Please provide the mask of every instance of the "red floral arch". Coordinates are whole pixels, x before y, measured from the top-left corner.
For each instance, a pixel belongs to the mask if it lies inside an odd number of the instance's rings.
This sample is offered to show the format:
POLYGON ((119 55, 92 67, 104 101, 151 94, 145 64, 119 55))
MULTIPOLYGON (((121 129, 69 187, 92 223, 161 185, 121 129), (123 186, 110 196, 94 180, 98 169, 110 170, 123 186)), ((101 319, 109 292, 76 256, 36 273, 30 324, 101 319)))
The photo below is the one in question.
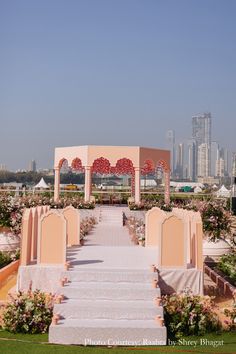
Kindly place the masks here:
POLYGON ((82 165, 82 163, 80 159, 76 157, 72 162, 71 165, 72 170, 79 171, 84 171, 84 169, 82 165))
POLYGON ((64 158, 63 158, 59 161, 58 165, 59 169, 61 169, 66 160, 68 164, 68 160, 64 158))
POLYGON ((151 160, 145 160, 144 163, 143 167, 141 169, 141 174, 144 175, 148 174, 154 171, 155 170, 153 161, 151 160))
POLYGON ((134 168, 133 164, 131 160, 126 158, 123 158, 118 160, 114 169, 116 174, 134 174, 134 168))
POLYGON ((110 163, 108 159, 101 157, 95 160, 94 161, 92 167, 92 172, 94 173, 98 173, 102 174, 106 173, 109 174, 111 169, 110 163))
POLYGON ((130 174, 131 176, 131 192, 132 196, 134 196, 135 190, 135 185, 134 172, 135 172, 133 164, 131 160, 127 158, 123 158, 118 160, 115 167, 114 168, 114 173, 119 174, 130 174))
POLYGON ((159 160, 157 164, 156 168, 160 168, 165 172, 169 172, 169 168, 166 162, 167 161, 161 160, 159 160))

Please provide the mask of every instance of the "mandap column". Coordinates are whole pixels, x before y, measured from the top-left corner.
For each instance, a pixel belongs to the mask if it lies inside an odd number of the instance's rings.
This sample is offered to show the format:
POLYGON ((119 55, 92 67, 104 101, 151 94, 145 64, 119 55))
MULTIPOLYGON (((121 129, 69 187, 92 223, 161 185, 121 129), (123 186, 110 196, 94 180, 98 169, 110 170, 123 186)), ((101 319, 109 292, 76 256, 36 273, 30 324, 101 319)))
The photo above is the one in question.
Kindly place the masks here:
POLYGON ((56 203, 59 199, 60 187, 60 169, 59 167, 55 167, 54 172, 54 200, 56 203))
POLYGON ((89 202, 90 201, 91 189, 91 167, 87 166, 85 168, 85 179, 84 196, 84 200, 85 202, 89 202))
POLYGON ((135 168, 135 203, 138 204, 140 203, 140 168, 138 167, 139 168, 135 168))
POLYGON ((165 204, 169 204, 170 202, 170 171, 166 171, 164 172, 165 184, 165 204))

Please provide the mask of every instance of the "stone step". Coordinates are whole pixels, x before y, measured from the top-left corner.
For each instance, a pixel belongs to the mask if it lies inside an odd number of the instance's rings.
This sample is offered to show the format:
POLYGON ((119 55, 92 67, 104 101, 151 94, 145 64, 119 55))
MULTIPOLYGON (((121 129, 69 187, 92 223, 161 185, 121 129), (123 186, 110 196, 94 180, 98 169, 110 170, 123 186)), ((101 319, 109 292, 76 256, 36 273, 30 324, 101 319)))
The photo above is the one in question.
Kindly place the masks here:
POLYGON ((68 319, 64 320, 60 320, 57 325, 51 325, 49 329, 49 343, 68 344, 95 345, 101 345, 105 346, 110 345, 126 346, 161 345, 166 345, 166 326, 160 327, 155 320, 106 320, 102 319, 92 320, 87 320, 68 319))
POLYGON ((147 271, 143 270, 115 270, 117 269, 111 270, 103 270, 93 269, 79 270, 71 268, 73 269, 64 272, 63 276, 67 277, 70 281, 95 282, 118 282, 141 283, 147 283, 151 284, 152 280, 158 278, 157 273, 153 273, 147 269, 147 271))
POLYGON ((106 300, 110 299, 117 300, 140 300, 153 299, 158 296, 160 296, 160 288, 152 288, 151 284, 127 283, 112 283, 108 282, 104 283, 96 282, 71 282, 62 287, 58 289, 58 294, 65 294, 66 298, 73 299, 102 299, 106 300))
POLYGON ((121 320, 125 319, 136 320, 153 320, 155 316, 160 315, 163 317, 163 308, 160 306, 157 307, 153 301, 144 301, 142 300, 134 302, 107 300, 94 300, 68 299, 59 304, 54 304, 54 313, 59 313, 63 318, 70 319, 114 319, 121 320))

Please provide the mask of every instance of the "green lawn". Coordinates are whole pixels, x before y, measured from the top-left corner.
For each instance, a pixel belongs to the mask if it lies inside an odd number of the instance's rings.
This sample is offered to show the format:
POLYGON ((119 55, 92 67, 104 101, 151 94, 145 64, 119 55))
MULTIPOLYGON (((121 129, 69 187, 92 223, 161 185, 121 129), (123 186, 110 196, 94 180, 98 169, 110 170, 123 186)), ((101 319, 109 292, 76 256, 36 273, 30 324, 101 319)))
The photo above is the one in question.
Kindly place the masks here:
POLYGON ((201 354, 208 353, 227 353, 236 354, 236 333, 213 334, 204 336, 202 340, 208 341, 208 345, 200 344, 201 337, 187 337, 182 340, 188 341, 192 341, 191 345, 185 342, 186 345, 180 345, 180 342, 177 346, 155 347, 137 347, 115 348, 95 347, 73 346, 54 345, 48 343, 48 335, 34 335, 12 334, 5 331, 0 331, 0 352, 6 354, 64 354, 71 354, 75 353, 88 354, 106 354, 110 353, 115 354, 122 354, 129 351, 132 352, 136 351, 140 354, 146 354, 155 352, 160 354, 179 353, 197 353, 201 354), (214 347, 212 343, 221 344, 221 340, 224 344, 217 347, 214 347), (197 346, 194 346, 195 342, 193 341, 197 341, 197 346))

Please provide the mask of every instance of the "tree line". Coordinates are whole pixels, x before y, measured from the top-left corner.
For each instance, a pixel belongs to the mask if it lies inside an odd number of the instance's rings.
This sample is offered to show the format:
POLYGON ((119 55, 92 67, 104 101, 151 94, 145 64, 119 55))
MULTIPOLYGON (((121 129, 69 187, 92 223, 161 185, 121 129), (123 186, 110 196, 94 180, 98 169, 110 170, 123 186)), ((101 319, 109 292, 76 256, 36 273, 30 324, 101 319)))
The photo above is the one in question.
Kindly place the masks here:
MULTIPOLYGON (((26 184, 31 184, 33 185, 38 183, 42 177, 43 177, 46 183, 54 185, 54 176, 47 175, 41 172, 34 172, 30 171, 24 172, 16 172, 4 171, 0 171, 0 184, 14 182, 26 184)), ((77 184, 83 184, 84 182, 84 174, 77 174, 70 172, 69 172, 65 174, 61 174, 60 178, 60 182, 63 184, 70 184, 68 183, 77 184)))

